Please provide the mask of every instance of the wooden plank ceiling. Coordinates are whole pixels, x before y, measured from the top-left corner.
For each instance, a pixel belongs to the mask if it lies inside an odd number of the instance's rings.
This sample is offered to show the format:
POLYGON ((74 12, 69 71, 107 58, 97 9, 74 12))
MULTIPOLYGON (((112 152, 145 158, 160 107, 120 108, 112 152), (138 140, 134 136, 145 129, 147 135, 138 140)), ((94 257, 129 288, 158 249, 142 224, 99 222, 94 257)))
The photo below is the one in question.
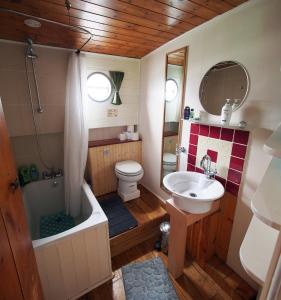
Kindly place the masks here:
MULTIPOLYGON (((140 58, 167 42, 203 23, 247 1, 247 0, 124 0, 70 0, 72 6, 69 13, 65 6, 65 0, 0 0, 0 7, 66 24, 77 25, 91 31, 94 36, 83 49, 84 51, 140 58)), ((0 38, 18 41, 25 41, 27 37, 31 37, 35 43, 66 48, 80 48, 90 35, 80 32, 45 22, 41 22, 42 26, 36 29, 26 26, 23 22, 26 17, 0 11, 0 38)))

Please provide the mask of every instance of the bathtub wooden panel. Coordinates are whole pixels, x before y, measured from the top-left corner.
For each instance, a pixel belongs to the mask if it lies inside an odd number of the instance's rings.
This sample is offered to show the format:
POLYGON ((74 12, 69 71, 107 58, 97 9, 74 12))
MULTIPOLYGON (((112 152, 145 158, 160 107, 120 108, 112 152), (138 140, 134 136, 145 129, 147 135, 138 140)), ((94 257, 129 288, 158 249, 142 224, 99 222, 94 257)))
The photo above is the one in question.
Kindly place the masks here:
POLYGON ((88 229, 58 240, 42 247, 35 248, 36 257, 40 276, 43 288, 45 300, 51 300, 58 299, 62 300, 71 299, 75 299, 86 292, 96 287, 102 283, 108 280, 112 277, 111 262, 111 258, 109 244, 108 230, 106 222, 99 225, 88 229))
POLYGON ((105 146, 101 146, 89 148, 88 155, 88 161, 87 163, 88 173, 90 177, 92 188, 95 196, 98 196, 118 190, 117 189, 117 180, 114 171, 114 167, 116 162, 123 160, 134 160, 141 163, 141 141, 137 141, 135 142, 130 142, 126 143, 109 145, 105 146))

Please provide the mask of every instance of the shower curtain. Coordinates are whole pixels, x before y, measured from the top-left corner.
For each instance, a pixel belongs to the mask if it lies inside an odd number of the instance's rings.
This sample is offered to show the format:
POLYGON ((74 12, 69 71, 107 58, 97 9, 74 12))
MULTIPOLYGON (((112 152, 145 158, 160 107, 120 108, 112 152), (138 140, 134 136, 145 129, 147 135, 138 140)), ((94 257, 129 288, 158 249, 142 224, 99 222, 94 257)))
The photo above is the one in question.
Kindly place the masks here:
POLYGON ((86 109, 86 102, 87 98, 85 93, 86 75, 84 57, 82 53, 78 54, 72 53, 69 58, 66 83, 65 119, 64 134, 64 179, 65 203, 66 213, 71 215, 73 218, 79 216, 81 207, 81 200, 82 186, 87 157, 88 141, 88 129, 86 125, 86 119, 85 115, 86 109))

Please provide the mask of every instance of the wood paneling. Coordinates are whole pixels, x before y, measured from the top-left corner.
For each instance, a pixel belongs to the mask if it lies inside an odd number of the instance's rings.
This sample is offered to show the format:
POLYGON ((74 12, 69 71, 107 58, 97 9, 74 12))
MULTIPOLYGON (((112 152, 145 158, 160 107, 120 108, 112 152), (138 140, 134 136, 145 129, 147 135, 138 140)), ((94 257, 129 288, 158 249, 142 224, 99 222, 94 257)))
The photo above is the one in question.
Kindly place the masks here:
POLYGON ((141 141, 135 141, 137 142, 132 142, 89 148, 88 153, 88 160, 87 164, 88 172, 91 178, 91 183, 94 194, 98 196, 112 192, 117 190, 117 179, 114 171, 115 163, 119 161, 128 160, 133 160, 141 163, 141 141))
MULTIPOLYGON (((0 7, 14 10, 66 24, 82 26, 94 33, 94 37, 82 50, 93 52, 140 58, 147 54, 166 42, 195 27, 225 12, 246 1, 247 0, 194 0, 190 1, 168 0, 71 0, 72 7, 68 14, 64 0, 22 0, 14 1, 0 0, 0 7)), ((42 21, 42 28, 36 29, 29 28, 22 23, 25 18, 9 13, 0 12, 0 38, 23 41, 29 36, 37 43, 47 45, 69 48, 79 48, 86 40, 87 34, 73 31, 58 25, 52 25, 42 21)))
POLYGON ((232 228, 236 206, 237 198, 226 191, 224 195, 220 200, 220 210, 189 227, 187 233, 187 251, 203 268, 213 255, 217 255, 221 260, 226 261, 231 236, 232 228))

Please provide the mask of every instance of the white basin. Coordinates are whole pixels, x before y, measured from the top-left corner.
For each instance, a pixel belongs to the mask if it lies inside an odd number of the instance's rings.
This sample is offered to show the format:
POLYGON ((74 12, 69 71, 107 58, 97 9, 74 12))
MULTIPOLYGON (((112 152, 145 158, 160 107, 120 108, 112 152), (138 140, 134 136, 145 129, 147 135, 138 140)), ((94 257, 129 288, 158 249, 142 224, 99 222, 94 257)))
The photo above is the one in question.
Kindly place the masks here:
POLYGON ((211 208, 213 201, 218 199, 222 197, 224 193, 224 188, 222 184, 218 181, 214 179, 208 179, 206 175, 201 173, 185 171, 180 171, 169 174, 163 178, 163 183, 166 189, 171 192, 175 205, 180 209, 190 213, 199 214, 208 212, 211 208))

